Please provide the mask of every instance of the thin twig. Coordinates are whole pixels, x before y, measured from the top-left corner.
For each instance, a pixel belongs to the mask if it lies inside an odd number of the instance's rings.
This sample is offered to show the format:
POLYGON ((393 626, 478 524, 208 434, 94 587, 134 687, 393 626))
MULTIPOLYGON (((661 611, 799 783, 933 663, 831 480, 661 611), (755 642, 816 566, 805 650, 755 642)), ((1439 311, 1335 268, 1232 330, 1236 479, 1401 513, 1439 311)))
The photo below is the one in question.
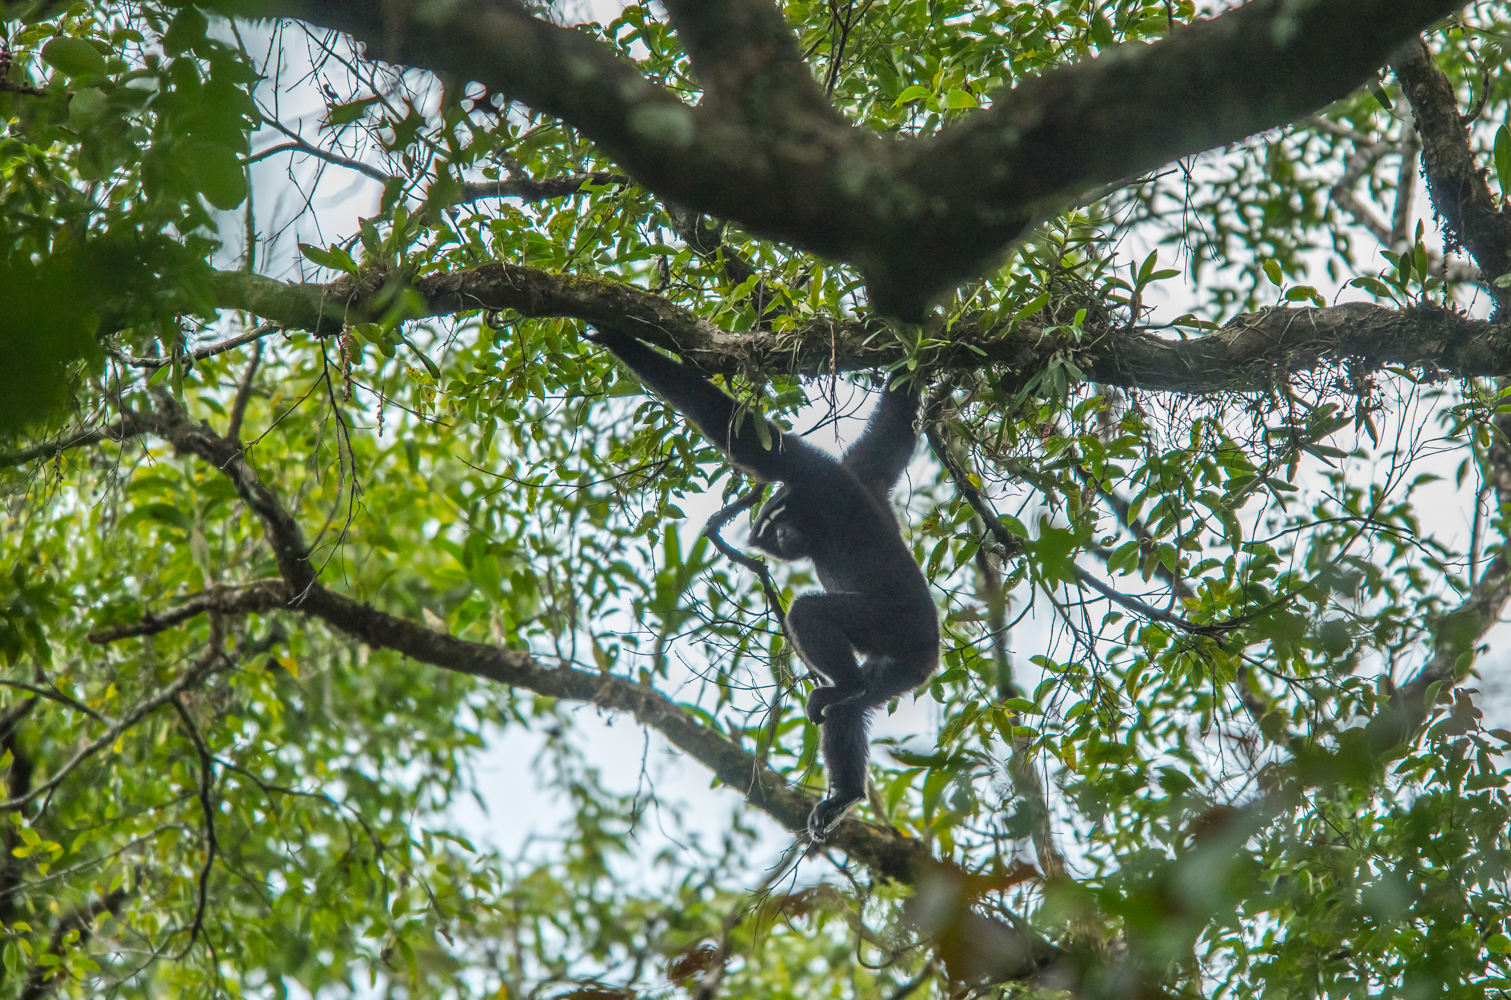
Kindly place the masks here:
MULTIPOLYGON (((239 335, 195 351, 185 357, 193 361, 201 361, 232 350, 248 343, 256 342, 270 334, 283 330, 283 326, 276 324, 262 324, 239 335)), ((155 370, 173 363, 173 358, 147 358, 131 356, 123 352, 111 351, 110 353, 120 362, 134 368, 155 370)))
POLYGON ((795 649, 786 630, 785 614, 779 594, 772 581, 765 561, 741 553, 724 541, 720 533, 724 526, 741 512, 749 509, 761 500, 765 492, 765 483, 759 483, 744 496, 712 515, 706 523, 703 532, 723 555, 757 575, 768 603, 770 612, 776 616, 789 647, 795 649))
MULTIPOLYGON (((65 695, 54 687, 45 687, 7 679, 0 679, 0 686, 12 688, 28 692, 32 695, 59 703, 85 714, 98 721, 108 723, 108 719, 86 705, 65 695)), ((6 724, 0 718, 0 732, 4 731, 6 724)))
POLYGON ((291 137, 291 141, 264 150, 240 160, 242 165, 246 166, 281 152, 292 151, 304 152, 331 164, 355 170, 383 184, 388 183, 394 177, 377 168, 357 160, 327 151, 311 143, 274 121, 268 120, 269 124, 291 137))
POLYGON ((240 440, 240 433, 245 413, 249 400, 254 378, 260 364, 263 352, 263 343, 259 339, 253 356, 244 373, 234 400, 226 437, 232 440, 240 440))
POLYGON ((181 961, 189 954, 202 931, 208 896, 208 881, 218 850, 213 799, 214 759, 201 733, 179 697, 175 697, 171 703, 184 725, 200 757, 201 771, 198 794, 205 822, 206 856, 199 876, 198 897, 195 915, 190 928, 190 938, 182 951, 175 957, 175 961, 181 961))

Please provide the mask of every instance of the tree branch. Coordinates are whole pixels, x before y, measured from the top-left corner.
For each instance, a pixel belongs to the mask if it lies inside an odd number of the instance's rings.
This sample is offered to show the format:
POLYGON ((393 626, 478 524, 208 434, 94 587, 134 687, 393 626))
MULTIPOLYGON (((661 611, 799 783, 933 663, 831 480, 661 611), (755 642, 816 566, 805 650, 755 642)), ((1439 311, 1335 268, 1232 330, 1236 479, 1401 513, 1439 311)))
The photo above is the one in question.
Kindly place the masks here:
POLYGON ((630 183, 630 178, 607 170, 589 173, 578 173, 560 177, 538 179, 529 177, 513 176, 496 181, 464 182, 458 203, 466 203, 489 198, 517 198, 527 202, 536 202, 574 195, 588 185, 599 186, 630 183))
MULTIPOLYGON (((1500 212, 1470 146, 1467 125, 1458 110, 1452 83, 1437 66, 1424 42, 1418 37, 1393 65, 1411 106, 1420 135, 1428 188, 1435 210, 1440 213, 1487 277, 1494 279, 1511 271, 1511 221, 1500 212)), ((1502 309, 1508 300, 1507 289, 1490 288, 1502 309)))
MULTIPOLYGON (((1177 340, 1109 323, 1088 322, 1080 342, 1069 343, 1060 324, 1038 317, 1006 327, 982 326, 982 315, 966 316, 951 326, 947 343, 928 359, 936 370, 977 370, 994 365, 1005 366, 1009 382, 1038 373, 1057 352, 1067 352, 1091 380, 1116 387, 1185 393, 1268 392, 1291 374, 1342 361, 1429 368, 1460 377, 1511 375, 1511 328, 1426 304, 1398 310, 1365 303, 1349 303, 1323 308, 1277 308, 1235 316, 1221 330, 1202 338, 1177 340)), ((737 374, 759 369, 811 375, 870 369, 905 358, 907 350, 874 321, 824 316, 781 335, 728 333, 663 297, 619 281, 559 274, 502 263, 491 263, 464 271, 424 275, 412 281, 428 317, 478 310, 514 310, 527 317, 567 317, 612 327, 686 356, 709 373, 737 374)), ((247 311, 283 326, 327 334, 366 316, 370 295, 345 278, 328 284, 290 284, 240 272, 219 272, 214 279, 217 306, 247 311)))
POLYGON ((159 617, 147 610, 138 622, 117 624, 86 634, 88 642, 102 645, 125 639, 158 634, 208 612, 230 615, 260 614, 285 606, 287 602, 287 592, 282 580, 266 580, 238 587, 223 586, 197 593, 159 617))
POLYGON ((1370 77, 1401 42, 1462 5, 1462 0, 1254 0, 1216 18, 1182 27, 1154 46, 1131 45, 1024 82, 984 110, 933 136, 890 142, 843 121, 794 55, 792 37, 770 0, 670 4, 710 99, 693 108, 588 33, 547 23, 509 0, 454 0, 446 4, 374 4, 366 0, 218 0, 218 9, 297 18, 349 32, 391 61, 476 80, 567 122, 603 149, 647 190, 697 211, 738 221, 746 230, 857 266, 869 282, 873 305, 882 313, 916 321, 937 294, 980 271, 1033 222, 1088 189, 1290 122, 1340 98, 1370 77), (751 36, 719 36, 717 28, 741 25, 751 36))

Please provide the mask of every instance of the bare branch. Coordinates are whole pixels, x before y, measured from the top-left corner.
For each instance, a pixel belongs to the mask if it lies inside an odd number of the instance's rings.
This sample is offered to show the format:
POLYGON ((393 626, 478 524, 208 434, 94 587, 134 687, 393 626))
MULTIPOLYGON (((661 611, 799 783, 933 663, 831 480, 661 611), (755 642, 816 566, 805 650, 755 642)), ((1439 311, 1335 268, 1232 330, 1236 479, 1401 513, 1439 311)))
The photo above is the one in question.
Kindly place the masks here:
POLYGON ((609 171, 598 171, 590 173, 578 173, 562 177, 537 179, 528 177, 514 176, 495 181, 464 182, 458 203, 467 203, 489 198, 518 198, 527 202, 537 202, 578 194, 584 187, 631 183, 627 176, 609 171))
POLYGON ((385 184, 395 178, 381 170, 363 162, 328 151, 307 141, 296 133, 272 119, 267 119, 267 124, 290 137, 290 141, 266 149, 241 159, 242 166, 246 166, 282 152, 295 151, 302 152, 332 164, 357 171, 381 183, 385 184))

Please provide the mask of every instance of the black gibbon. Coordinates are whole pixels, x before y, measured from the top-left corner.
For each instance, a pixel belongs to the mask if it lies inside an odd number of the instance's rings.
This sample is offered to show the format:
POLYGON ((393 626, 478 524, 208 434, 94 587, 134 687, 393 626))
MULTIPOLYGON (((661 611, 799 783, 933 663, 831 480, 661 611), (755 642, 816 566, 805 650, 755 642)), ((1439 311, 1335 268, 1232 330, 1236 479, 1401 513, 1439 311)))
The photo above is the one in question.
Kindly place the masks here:
POLYGON ((838 461, 795 436, 772 428, 765 448, 753 424, 760 416, 740 413, 735 401, 689 364, 669 359, 629 335, 597 327, 588 337, 611 351, 648 386, 672 405, 737 466, 760 481, 782 483, 758 514, 749 540, 753 546, 782 560, 811 559, 826 593, 799 595, 786 614, 787 629, 803 661, 828 683, 815 689, 807 704, 807 716, 822 728, 822 747, 830 793, 811 812, 807 825, 812 840, 821 842, 865 794, 868 756, 867 717, 872 709, 926 682, 939 662, 940 628, 929 586, 902 537, 888 497, 907 464, 917 440, 918 387, 893 375, 861 438, 838 461))

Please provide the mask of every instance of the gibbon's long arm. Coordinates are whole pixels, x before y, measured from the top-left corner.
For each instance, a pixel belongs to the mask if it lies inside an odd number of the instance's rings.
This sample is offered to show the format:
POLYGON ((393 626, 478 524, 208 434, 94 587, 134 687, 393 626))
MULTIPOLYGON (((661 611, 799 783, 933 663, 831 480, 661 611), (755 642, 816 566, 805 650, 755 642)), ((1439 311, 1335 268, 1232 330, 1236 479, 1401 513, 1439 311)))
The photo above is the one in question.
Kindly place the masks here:
POLYGON ((902 382, 907 373, 897 372, 891 376, 861 438, 845 454, 842 461, 871 493, 884 502, 909 462, 917 440, 916 420, 921 398, 915 377, 902 382))
POLYGON ((750 544, 781 559, 811 559, 825 593, 798 596, 786 613, 787 630, 801 658, 827 683, 813 690, 806 713, 822 730, 821 745, 831 792, 810 813, 808 828, 812 840, 821 842, 865 793, 868 761, 867 718, 872 709, 926 682, 939 662, 940 628, 930 588, 901 533, 887 497, 916 446, 919 393, 914 381, 893 375, 863 435, 840 461, 773 427, 768 448, 763 448, 753 426, 740 427, 736 402, 690 365, 671 360, 625 334, 599 328, 590 338, 605 345, 651 389, 671 404, 738 465, 766 480, 782 482, 753 522, 750 544))
POLYGON ((687 418, 703 436, 727 454, 733 463, 765 482, 782 481, 816 459, 833 463, 802 440, 771 426, 770 448, 764 448, 753 422, 764 418, 754 411, 740 414, 735 400, 710 382, 705 375, 688 363, 670 359, 627 334, 596 326, 588 338, 609 348, 648 387, 687 418))

